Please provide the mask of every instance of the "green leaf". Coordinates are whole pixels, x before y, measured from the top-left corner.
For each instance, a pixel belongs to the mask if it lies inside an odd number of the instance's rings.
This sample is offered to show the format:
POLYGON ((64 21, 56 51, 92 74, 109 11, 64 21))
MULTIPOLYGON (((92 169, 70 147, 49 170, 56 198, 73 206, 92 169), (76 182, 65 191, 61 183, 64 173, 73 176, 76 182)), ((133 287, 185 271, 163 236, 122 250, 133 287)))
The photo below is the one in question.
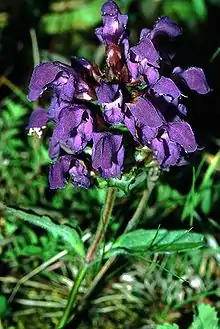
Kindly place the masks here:
POLYGON ((0 318, 4 316, 6 314, 7 308, 7 301, 4 295, 0 295, 0 318))
POLYGON ((156 329, 179 329, 179 326, 175 324, 170 324, 166 323, 168 324, 158 325, 157 325, 156 329))
POLYGON ((150 252, 175 252, 189 250, 203 246, 203 236, 199 234, 190 232, 186 230, 174 231, 168 231, 164 229, 154 230, 148 230, 140 229, 135 231, 127 233, 118 238, 111 248, 113 252, 118 249, 122 249, 131 252, 129 253, 150 252))
POLYGON ((37 246, 29 245, 31 246, 26 246, 22 248, 21 253, 22 255, 27 256, 31 256, 42 255, 43 250, 42 249, 41 247, 37 246))
POLYGON ((220 153, 217 153, 214 159, 210 164, 206 171, 202 181, 200 185, 199 190, 201 201, 201 208, 204 213, 204 214, 208 215, 211 209, 212 203, 212 198, 213 200, 212 193, 213 181, 213 177, 216 171, 216 168, 219 162, 220 157, 220 153))
POLYGON ((30 214, 20 210, 17 210, 13 208, 5 207, 5 209, 4 209, 8 214, 20 219, 21 220, 26 221, 43 229, 44 229, 50 233, 55 237, 56 237, 60 236, 69 246, 71 250, 73 250, 82 257, 83 257, 85 256, 85 252, 83 244, 77 231, 76 230, 65 225, 58 225, 53 223, 49 217, 45 216, 41 216, 30 214))
POLYGON ((193 317, 195 318, 194 319, 192 324, 189 329, 219 329, 218 322, 217 313, 215 309, 209 305, 207 304, 200 304, 198 307, 198 315, 193 317))
POLYGON ((206 18, 207 14, 207 10, 205 2, 205 0, 192 0, 192 4, 193 2, 194 9, 196 13, 202 21, 203 20, 206 18))

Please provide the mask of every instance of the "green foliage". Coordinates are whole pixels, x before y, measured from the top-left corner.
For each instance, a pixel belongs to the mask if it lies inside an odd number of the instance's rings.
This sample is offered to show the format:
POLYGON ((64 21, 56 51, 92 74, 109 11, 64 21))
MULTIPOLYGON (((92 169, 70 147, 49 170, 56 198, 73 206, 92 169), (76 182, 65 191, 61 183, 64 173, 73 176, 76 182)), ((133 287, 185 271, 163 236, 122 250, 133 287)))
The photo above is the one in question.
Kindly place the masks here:
POLYGON ((156 329, 179 329, 179 326, 175 324, 165 324, 161 325, 158 325, 156 329))
POLYGON ((78 8, 68 12, 60 13, 52 13, 47 15, 43 17, 43 27, 46 33, 52 34, 61 33, 74 30, 85 30, 94 26, 100 21, 100 13, 99 9, 103 1, 101 0, 96 0, 83 5, 83 4, 78 8))
MULTIPOLYGON (((209 305, 204 304, 200 304, 198 307, 198 315, 194 315, 194 319, 192 325, 188 328, 191 329, 217 329, 219 328, 218 323, 217 313, 214 307, 212 307, 209 305)), ((162 325, 158 325, 156 329, 178 329, 179 327, 178 325, 174 324, 164 324, 162 325)))
POLYGON ((209 305, 204 304, 200 304, 198 307, 198 316, 194 315, 194 319, 192 324, 189 329, 207 329, 205 328, 213 329, 217 329, 219 328, 218 323, 217 313, 215 309, 209 305))
POLYGON ((7 306, 7 301, 5 296, 1 295, 0 296, 0 319, 2 316, 3 318, 6 313, 7 309, 8 304, 7 306))
MULTIPOLYGON (((22 220, 26 221, 43 229, 44 229, 55 237, 59 236, 69 245, 70 249, 70 250, 75 252, 82 257, 83 257, 85 253, 84 249, 83 244, 79 235, 76 230, 65 225, 57 225, 53 223, 49 217, 45 216, 39 216, 27 213, 23 211, 7 207, 5 210, 8 214, 13 216, 14 218, 18 218, 22 220)), ((36 248, 34 250, 36 253, 36 248)))
POLYGON ((194 233, 187 231, 168 231, 164 229, 152 230, 146 230, 141 229, 121 235, 112 246, 112 250, 122 249, 132 254, 151 252, 157 252, 161 253, 166 252, 176 252, 190 250, 201 247, 203 244, 203 236, 200 234, 194 233))
POLYGON ((46 146, 38 140, 28 137, 25 127, 27 124, 27 115, 32 111, 22 104, 9 99, 4 100, 4 106, 1 110, 0 125, 1 134, 0 135, 0 179, 5 183, 0 185, 0 199, 2 200, 7 199, 7 203, 16 203, 35 204, 38 198, 43 196, 42 194, 43 190, 47 184, 47 177, 42 172, 41 168, 45 165, 49 164, 48 152, 46 146))
POLYGON ((191 226, 194 217, 196 213, 196 208, 199 206, 202 212, 207 216, 210 212, 212 204, 216 199, 218 194, 214 193, 214 176, 218 162, 219 164, 220 153, 217 153, 213 161, 209 165, 206 170, 204 174, 201 182, 196 189, 196 184, 200 176, 201 170, 204 164, 204 161, 201 162, 196 172, 193 172, 193 179, 191 189, 189 193, 185 202, 183 210, 181 219, 183 220, 190 216, 191 222, 190 220, 191 226))
POLYGON ((166 0, 165 2, 164 0, 164 11, 165 15, 173 17, 178 20, 181 20, 191 28, 196 27, 197 23, 199 23, 199 21, 203 21, 206 19, 207 15, 207 9, 205 0, 192 0, 188 1, 180 0, 174 1, 170 0, 166 0))

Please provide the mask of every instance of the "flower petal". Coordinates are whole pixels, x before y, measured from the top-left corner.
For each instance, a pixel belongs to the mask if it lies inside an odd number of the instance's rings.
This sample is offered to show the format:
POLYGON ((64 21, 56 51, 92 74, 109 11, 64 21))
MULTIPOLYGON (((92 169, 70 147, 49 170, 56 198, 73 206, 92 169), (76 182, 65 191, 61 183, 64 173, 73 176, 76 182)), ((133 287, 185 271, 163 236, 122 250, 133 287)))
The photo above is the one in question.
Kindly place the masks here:
POLYGON ((179 161, 181 152, 181 147, 177 143, 170 141, 166 133, 165 134, 160 137, 162 138, 157 138, 153 139, 152 143, 152 147, 155 155, 159 164, 163 169, 167 169, 171 166, 172 166, 176 165, 179 161))
POLYGON ((147 60, 147 62, 151 65, 155 67, 159 67, 159 54, 155 48, 152 42, 149 38, 144 38, 146 39, 142 39, 137 45, 130 48, 131 54, 131 56, 133 56, 135 62, 140 62, 143 60, 147 60))
POLYGON ((159 95, 170 96, 174 99, 179 98, 181 94, 180 91, 174 82, 169 78, 162 76, 152 88, 153 91, 159 95))
POLYGON ((96 88, 96 92, 98 100, 98 102, 101 106, 104 103, 111 103, 114 99, 117 92, 119 88, 119 85, 117 84, 111 84, 103 82, 102 82, 99 87, 96 88))
POLYGON ((162 36, 163 35, 173 38, 180 36, 182 33, 182 29, 173 21, 168 17, 164 16, 162 16, 156 23, 154 26, 152 31, 151 32, 151 37, 152 39, 158 36, 162 36))
POLYGON ((88 171, 83 161, 76 159, 75 163, 74 164, 70 169, 69 172, 72 177, 73 184, 76 188, 77 187, 89 188, 91 183, 90 184, 90 180, 88 177, 88 171))
POLYGON ((105 132, 101 133, 94 133, 93 136, 92 162, 92 164, 93 168, 98 169, 102 172, 102 171, 106 170, 110 170, 110 173, 112 167, 114 163, 117 164, 117 160, 119 149, 121 148, 122 144, 122 135, 113 134, 108 132, 105 132))
MULTIPOLYGON (((68 151, 77 152, 81 152, 86 145, 88 140, 84 140, 85 136, 77 132, 77 128, 82 123, 82 119, 83 115, 86 110, 83 106, 78 106, 74 105, 76 106, 68 107, 64 108, 60 114, 58 123, 55 127, 50 142, 49 154, 52 159, 56 158, 60 152, 60 145, 71 149, 68 151)), ((88 137, 91 138, 91 135, 88 137)))
POLYGON ((194 134, 190 125, 186 122, 181 121, 183 122, 177 122, 169 123, 168 126, 167 130, 170 140, 179 144, 183 147, 186 152, 195 152, 197 148, 197 145, 194 134))
POLYGON ((32 75, 29 87, 29 91, 28 98, 31 101, 36 101, 40 96, 47 86, 49 84, 53 82, 58 74, 58 73, 63 70, 61 69, 52 62, 48 62, 44 63, 41 63, 35 67, 35 68, 32 75))
POLYGON ((191 90, 194 90, 200 94, 205 94, 209 92, 210 90, 204 73, 202 69, 200 68, 195 67, 191 67, 189 68, 181 73, 180 72, 180 76, 182 79, 191 90))
POLYGON ((134 103, 128 103, 126 104, 129 109, 133 115, 137 120, 144 125, 154 128, 156 128, 162 125, 163 124, 163 120, 161 114, 160 116, 156 109, 153 105, 148 99, 143 97, 139 97, 137 103, 133 104, 134 103))
POLYGON ((31 115, 30 115, 28 124, 27 129, 34 128, 41 128, 46 126, 48 120, 47 111, 44 109, 40 107, 38 107, 33 111, 32 111, 31 115))
POLYGON ((51 189, 64 188, 67 181, 68 172, 72 158, 71 156, 67 155, 60 157, 57 161, 57 162, 50 166, 49 173, 49 181, 50 187, 51 189))
POLYGON ((153 67, 149 66, 147 67, 146 67, 142 73, 145 77, 147 82, 150 86, 155 84, 158 81, 159 77, 159 73, 157 69, 153 67))

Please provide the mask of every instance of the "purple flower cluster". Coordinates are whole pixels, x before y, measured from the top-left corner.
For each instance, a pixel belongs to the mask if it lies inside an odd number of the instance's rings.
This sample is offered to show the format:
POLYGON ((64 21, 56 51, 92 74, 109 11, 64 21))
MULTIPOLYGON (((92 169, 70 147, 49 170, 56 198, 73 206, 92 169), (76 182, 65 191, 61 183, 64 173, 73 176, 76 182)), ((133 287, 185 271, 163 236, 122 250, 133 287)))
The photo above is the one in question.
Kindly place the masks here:
POLYGON ((96 29, 95 34, 104 45, 106 50, 106 63, 104 71, 83 58, 72 58, 71 66, 58 62, 48 62, 39 64, 33 72, 29 88, 29 100, 35 101, 48 89, 53 89, 53 94, 50 107, 47 111, 39 107, 33 111, 30 117, 28 127, 30 134, 36 133, 40 137, 49 120, 54 122, 54 129, 50 141, 49 152, 50 158, 55 162, 51 165, 49 175, 50 187, 54 189, 64 187, 67 180, 72 177, 73 185, 88 188, 91 184, 93 178, 99 176, 105 179, 120 177, 124 169, 125 141, 124 129, 127 129, 133 137, 134 146, 147 146, 151 151, 153 156, 164 170, 171 166, 184 164, 188 154, 197 151, 197 144, 191 126, 185 120, 187 109, 183 103, 184 97, 181 90, 189 89, 201 94, 206 94, 210 90, 202 69, 195 67, 191 67, 185 70, 179 67, 172 68, 171 62, 172 56, 164 48, 164 41, 169 41, 181 36, 181 29, 167 17, 161 17, 151 30, 146 28, 141 31, 138 45, 130 46, 126 28, 128 16, 121 13, 115 1, 109 0, 101 8, 103 26, 96 29))

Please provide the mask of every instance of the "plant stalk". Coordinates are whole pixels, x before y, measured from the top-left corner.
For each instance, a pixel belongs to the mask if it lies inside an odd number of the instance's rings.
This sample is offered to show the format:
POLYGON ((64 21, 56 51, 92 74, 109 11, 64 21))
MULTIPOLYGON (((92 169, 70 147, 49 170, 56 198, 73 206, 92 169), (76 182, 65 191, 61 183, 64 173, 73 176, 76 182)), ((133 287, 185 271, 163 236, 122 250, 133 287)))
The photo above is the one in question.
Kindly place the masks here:
MULTIPOLYGON (((140 201, 138 206, 129 222, 128 223, 124 231, 124 233, 126 233, 131 230, 137 225, 141 215, 142 215, 143 212, 150 195, 149 196, 148 190, 144 190, 140 201)), ((95 277, 87 293, 84 298, 84 301, 88 298, 98 283, 102 278, 115 261, 117 257, 118 256, 113 256, 109 258, 95 277)))
POLYGON ((96 233, 95 238, 88 252, 86 257, 86 261, 87 263, 91 263, 99 246, 103 239, 107 228, 108 226, 111 214, 113 208, 117 190, 116 188, 109 188, 107 193, 105 205, 104 209, 101 215, 100 222, 96 233))
POLYGON ((107 192, 105 205, 101 213, 100 220, 94 240, 86 256, 86 262, 83 263, 79 271, 68 299, 67 305, 65 309, 64 313, 56 329, 62 329, 68 322, 69 317, 72 309, 75 303, 76 298, 78 291, 85 276, 90 263, 92 262, 97 251, 103 239, 109 223, 112 210, 114 205, 117 189, 115 188, 109 188, 107 192))
POLYGON ((67 323, 73 306, 79 289, 84 278, 88 267, 88 264, 84 263, 79 271, 68 299, 67 305, 65 309, 64 313, 57 327, 57 329, 62 329, 67 323))
MULTIPOLYGON (((156 182, 159 176, 159 172, 157 168, 150 172, 150 177, 148 181, 148 188, 143 191, 141 199, 132 217, 128 223, 124 231, 124 233, 126 233, 136 228, 142 215, 147 203, 156 184, 156 182)), ((84 297, 83 300, 83 304, 85 301, 90 295, 96 286, 114 262, 116 260, 117 256, 111 256, 107 261, 95 277, 87 293, 84 297)))

